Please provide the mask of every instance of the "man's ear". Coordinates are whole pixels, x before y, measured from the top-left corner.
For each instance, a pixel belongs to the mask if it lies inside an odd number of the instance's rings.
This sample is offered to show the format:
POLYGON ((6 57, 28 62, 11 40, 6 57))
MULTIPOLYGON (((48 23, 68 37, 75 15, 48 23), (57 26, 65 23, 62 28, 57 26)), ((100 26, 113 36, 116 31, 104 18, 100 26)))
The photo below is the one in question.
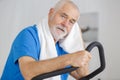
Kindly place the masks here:
POLYGON ((55 11, 54 8, 51 8, 49 11, 49 15, 52 15, 54 12, 55 11))

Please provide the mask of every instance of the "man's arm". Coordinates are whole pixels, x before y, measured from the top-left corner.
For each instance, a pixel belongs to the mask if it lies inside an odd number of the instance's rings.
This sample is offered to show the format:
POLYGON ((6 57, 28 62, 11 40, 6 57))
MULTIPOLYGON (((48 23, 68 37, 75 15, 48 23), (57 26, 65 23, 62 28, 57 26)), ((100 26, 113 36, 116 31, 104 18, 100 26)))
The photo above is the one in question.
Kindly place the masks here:
POLYGON ((35 76, 39 74, 41 74, 49 72, 63 68, 64 68, 69 65, 79 67, 77 66, 82 66, 84 64, 88 63, 89 60, 91 55, 89 55, 91 54, 85 51, 80 51, 75 53, 69 54, 68 54, 58 57, 50 59, 38 61, 36 61, 32 58, 27 56, 21 57, 19 60, 19 64, 21 72, 25 80, 29 80, 35 76))
POLYGON ((22 74, 25 79, 25 80, 29 80, 35 76, 39 74, 41 74, 53 71, 59 69, 63 68, 71 63, 69 62, 68 58, 65 57, 67 56, 62 56, 55 58, 46 60, 36 61, 32 58, 27 56, 23 56, 25 57, 21 57, 19 60, 20 69, 22 74))

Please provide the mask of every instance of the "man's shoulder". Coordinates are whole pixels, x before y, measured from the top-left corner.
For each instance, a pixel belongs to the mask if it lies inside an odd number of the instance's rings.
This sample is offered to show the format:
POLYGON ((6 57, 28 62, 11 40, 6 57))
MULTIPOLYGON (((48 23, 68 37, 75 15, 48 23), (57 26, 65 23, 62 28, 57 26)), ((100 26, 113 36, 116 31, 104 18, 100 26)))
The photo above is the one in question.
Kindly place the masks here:
POLYGON ((34 37, 36 39, 38 37, 38 33, 36 25, 34 24, 35 25, 28 26, 22 29, 18 34, 15 39, 22 39, 25 38, 23 39, 34 37))
POLYGON ((37 26, 36 24, 33 25, 27 26, 20 31, 19 34, 28 34, 37 35, 38 33, 36 25, 37 26))
POLYGON ((28 26, 22 30, 25 31, 23 30, 27 31, 25 30, 32 31, 37 31, 37 27, 36 26, 38 25, 35 24, 33 25, 28 26))

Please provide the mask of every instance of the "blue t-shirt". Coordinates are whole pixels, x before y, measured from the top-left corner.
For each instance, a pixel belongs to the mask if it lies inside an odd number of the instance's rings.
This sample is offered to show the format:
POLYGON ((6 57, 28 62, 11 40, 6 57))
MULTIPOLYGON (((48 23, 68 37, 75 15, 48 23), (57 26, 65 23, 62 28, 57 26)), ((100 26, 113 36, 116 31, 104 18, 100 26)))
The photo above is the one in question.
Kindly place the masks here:
MULTIPOLYGON (((23 56, 29 56, 33 58, 37 61, 39 61, 40 49, 40 44, 38 36, 38 32, 36 26, 37 25, 32 25, 34 26, 30 26, 22 30, 15 39, 12 45, 11 50, 6 63, 1 79, 2 80, 24 80, 24 79, 20 71, 19 65, 18 63, 18 59, 23 56)), ((58 43, 57 42, 56 47, 58 55, 58 56, 63 55, 68 53, 66 52, 60 47, 58 43)), ((68 74, 64 74, 62 75, 61 76, 61 80, 67 80, 68 74)))

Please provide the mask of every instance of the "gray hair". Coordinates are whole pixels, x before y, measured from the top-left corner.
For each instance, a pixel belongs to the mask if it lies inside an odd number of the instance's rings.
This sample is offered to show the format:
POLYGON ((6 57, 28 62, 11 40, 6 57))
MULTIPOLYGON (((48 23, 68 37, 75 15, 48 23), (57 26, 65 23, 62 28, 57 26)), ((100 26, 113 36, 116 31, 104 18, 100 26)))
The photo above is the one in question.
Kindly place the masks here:
POLYGON ((54 7, 54 8, 56 11, 59 10, 63 5, 64 7, 64 4, 68 3, 72 4, 80 13, 80 11, 77 5, 71 0, 59 0, 54 7))

